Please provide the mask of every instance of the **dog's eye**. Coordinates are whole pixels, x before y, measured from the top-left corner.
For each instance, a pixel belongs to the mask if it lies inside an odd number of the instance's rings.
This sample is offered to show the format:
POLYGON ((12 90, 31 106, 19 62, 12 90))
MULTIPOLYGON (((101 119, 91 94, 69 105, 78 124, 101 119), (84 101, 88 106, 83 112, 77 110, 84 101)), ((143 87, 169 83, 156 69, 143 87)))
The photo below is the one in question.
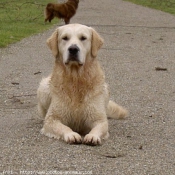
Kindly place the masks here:
POLYGON ((63 40, 67 41, 69 38, 66 36, 62 38, 63 40))
POLYGON ((81 36, 80 39, 82 41, 86 40, 87 38, 85 36, 81 36))

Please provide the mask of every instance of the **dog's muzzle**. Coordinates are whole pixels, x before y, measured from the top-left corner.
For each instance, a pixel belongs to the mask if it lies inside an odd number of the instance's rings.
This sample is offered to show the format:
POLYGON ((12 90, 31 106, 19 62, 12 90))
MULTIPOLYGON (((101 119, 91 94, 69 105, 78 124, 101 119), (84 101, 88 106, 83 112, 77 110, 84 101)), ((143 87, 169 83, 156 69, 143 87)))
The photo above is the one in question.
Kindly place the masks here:
POLYGON ((75 45, 71 45, 68 49, 68 59, 66 63, 67 64, 70 62, 76 62, 81 65, 81 63, 79 59, 79 54, 80 50, 78 46, 74 44, 75 45))

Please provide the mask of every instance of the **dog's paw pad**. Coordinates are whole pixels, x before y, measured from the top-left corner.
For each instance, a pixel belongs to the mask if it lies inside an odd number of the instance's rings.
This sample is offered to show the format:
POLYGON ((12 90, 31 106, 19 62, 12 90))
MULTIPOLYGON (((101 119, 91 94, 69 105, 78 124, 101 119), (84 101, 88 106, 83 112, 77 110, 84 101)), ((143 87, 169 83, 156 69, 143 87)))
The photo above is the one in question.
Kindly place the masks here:
POLYGON ((74 132, 70 132, 70 133, 64 135, 64 141, 70 144, 78 144, 82 143, 82 139, 80 135, 78 133, 74 132))
POLYGON ((84 139, 83 143, 89 145, 95 146, 96 145, 100 145, 101 144, 101 140, 99 136, 92 134, 87 134, 84 138, 84 139))

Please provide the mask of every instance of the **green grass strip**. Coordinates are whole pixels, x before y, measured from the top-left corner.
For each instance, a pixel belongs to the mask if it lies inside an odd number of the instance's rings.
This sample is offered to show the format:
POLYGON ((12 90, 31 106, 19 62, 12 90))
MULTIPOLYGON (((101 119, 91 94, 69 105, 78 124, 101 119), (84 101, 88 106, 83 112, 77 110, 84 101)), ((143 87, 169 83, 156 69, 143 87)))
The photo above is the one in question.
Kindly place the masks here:
POLYGON ((1 0, 0 3, 0 48, 5 47, 10 44, 19 41, 24 38, 37 33, 42 32, 52 27, 54 23, 55 24, 58 24, 59 21, 57 17, 53 20, 51 24, 49 23, 44 24, 44 10, 48 2, 51 2, 47 0, 1 0))
POLYGON ((152 8, 166 12, 171 14, 175 14, 175 0, 124 0, 127 1, 140 5, 152 8))

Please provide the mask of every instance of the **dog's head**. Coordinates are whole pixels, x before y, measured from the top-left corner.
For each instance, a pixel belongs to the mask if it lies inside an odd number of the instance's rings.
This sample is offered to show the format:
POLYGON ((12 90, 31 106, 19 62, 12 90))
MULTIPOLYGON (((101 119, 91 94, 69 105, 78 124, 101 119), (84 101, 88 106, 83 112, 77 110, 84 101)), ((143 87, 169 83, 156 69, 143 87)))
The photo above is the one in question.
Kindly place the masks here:
POLYGON ((97 55, 98 50, 100 49, 103 43, 102 39, 99 35, 93 28, 85 26, 86 25, 76 24, 70 24, 58 28, 47 41, 47 43, 53 54, 56 59, 58 59, 63 62, 63 64, 67 66, 70 65, 75 64, 81 66, 85 64, 87 58, 95 58, 97 55))

